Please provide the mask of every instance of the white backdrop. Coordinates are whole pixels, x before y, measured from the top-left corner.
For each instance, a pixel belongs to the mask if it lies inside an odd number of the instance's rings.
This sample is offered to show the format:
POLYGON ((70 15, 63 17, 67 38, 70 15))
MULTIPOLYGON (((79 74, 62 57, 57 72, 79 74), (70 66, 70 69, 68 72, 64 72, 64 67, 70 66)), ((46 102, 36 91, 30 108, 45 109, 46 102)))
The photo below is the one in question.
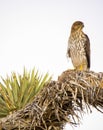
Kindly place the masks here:
MULTIPOLYGON (((91 70, 98 72, 103 72, 103 63, 102 59, 103 53, 103 32, 102 34, 103 26, 103 0, 77 0, 79 1, 73 0, 16 0, 0 0, 0 76, 6 76, 6 74, 10 75, 14 71, 20 73, 22 73, 24 65, 29 71, 35 67, 42 73, 49 72, 54 77, 52 78, 56 80, 58 76, 65 70, 69 68, 73 68, 70 60, 67 60, 66 55, 68 36, 69 38, 70 30, 71 26, 74 21, 79 20, 83 21, 85 25, 84 32, 89 36, 91 44, 91 70)), ((85 115, 82 121, 82 125, 80 127, 76 127, 75 130, 84 130, 91 129, 98 130, 103 130, 103 115, 93 109, 93 114, 85 115)), ((65 130, 72 129, 70 126, 66 126, 65 130)))

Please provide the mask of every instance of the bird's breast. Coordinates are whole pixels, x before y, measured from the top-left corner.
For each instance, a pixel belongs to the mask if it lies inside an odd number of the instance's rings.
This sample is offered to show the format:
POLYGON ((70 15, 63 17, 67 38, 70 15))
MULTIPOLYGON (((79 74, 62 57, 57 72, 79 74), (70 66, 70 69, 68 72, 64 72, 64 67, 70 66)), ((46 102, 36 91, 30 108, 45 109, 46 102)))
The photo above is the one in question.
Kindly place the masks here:
POLYGON ((70 43, 70 53, 73 64, 77 65, 77 66, 83 62, 84 59, 85 61, 85 51, 84 47, 85 43, 81 38, 80 42, 79 40, 75 40, 71 42, 73 43, 70 43))

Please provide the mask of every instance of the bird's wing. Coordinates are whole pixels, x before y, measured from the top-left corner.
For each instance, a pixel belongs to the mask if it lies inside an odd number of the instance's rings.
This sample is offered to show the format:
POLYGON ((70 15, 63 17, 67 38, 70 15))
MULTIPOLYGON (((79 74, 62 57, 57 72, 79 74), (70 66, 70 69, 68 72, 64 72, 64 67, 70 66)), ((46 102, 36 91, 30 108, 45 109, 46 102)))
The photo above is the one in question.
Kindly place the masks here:
POLYGON ((86 37, 86 41, 85 48, 87 60, 88 64, 88 68, 90 68, 90 41, 87 35, 85 35, 86 37))

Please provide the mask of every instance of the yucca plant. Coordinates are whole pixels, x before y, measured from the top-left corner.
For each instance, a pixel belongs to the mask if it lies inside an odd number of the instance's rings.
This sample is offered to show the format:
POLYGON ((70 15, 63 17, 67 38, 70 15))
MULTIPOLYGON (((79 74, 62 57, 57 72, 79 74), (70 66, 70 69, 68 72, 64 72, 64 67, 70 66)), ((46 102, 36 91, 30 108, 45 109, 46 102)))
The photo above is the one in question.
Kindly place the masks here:
POLYGON ((29 72, 24 68, 23 74, 22 75, 18 74, 17 75, 14 71, 11 76, 10 78, 8 75, 6 79, 2 78, 1 77, 2 81, 0 83, 0 117, 3 117, 8 115, 9 114, 22 108, 27 104, 31 102, 32 102, 35 97, 36 94, 42 89, 44 85, 48 83, 51 79, 51 75, 50 77, 48 73, 47 73, 44 75, 39 75, 39 72, 37 70, 33 69, 33 70, 29 72))
MULTIPOLYGON (((102 72, 98 73, 96 73, 92 71, 82 71, 72 70, 69 70, 65 71, 59 76, 57 81, 53 81, 44 87, 43 87, 42 91, 38 93, 32 102, 27 105, 22 109, 16 112, 15 112, 9 116, 0 119, 0 129, 5 130, 56 130, 63 130, 64 124, 68 123, 73 126, 77 126, 81 121, 81 120, 84 115, 84 113, 88 112, 92 112, 92 107, 96 108, 97 110, 102 112, 103 114, 103 74, 102 72)), ((28 97, 28 95, 25 96, 28 97)))

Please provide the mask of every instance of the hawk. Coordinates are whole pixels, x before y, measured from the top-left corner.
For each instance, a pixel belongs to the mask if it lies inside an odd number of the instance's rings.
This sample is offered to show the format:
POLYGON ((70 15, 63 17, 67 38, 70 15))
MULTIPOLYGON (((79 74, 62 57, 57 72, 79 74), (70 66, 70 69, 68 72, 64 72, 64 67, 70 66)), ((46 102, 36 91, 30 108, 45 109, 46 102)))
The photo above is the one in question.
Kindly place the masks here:
POLYGON ((83 22, 79 21, 75 21, 77 22, 74 22, 71 28, 71 32, 70 35, 68 42, 67 56, 70 57, 74 67, 77 70, 89 70, 90 68, 90 42, 88 37, 82 30, 84 26, 83 22))

